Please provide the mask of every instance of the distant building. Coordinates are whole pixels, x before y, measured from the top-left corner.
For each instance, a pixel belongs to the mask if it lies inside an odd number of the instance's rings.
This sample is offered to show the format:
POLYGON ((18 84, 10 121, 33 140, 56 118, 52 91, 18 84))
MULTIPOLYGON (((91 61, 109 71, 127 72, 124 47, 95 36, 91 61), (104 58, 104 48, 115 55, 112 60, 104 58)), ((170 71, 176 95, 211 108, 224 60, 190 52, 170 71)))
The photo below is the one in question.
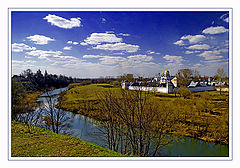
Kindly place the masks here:
POLYGON ((168 70, 164 71, 161 76, 154 77, 152 80, 147 82, 144 86, 142 81, 134 82, 122 81, 122 87, 123 89, 136 90, 150 91, 154 91, 164 93, 173 93, 173 90, 176 86, 177 88, 177 78, 174 76, 170 76, 170 74, 168 70))
POLYGON ((209 91, 214 91, 215 89, 215 87, 213 86, 209 86, 207 82, 205 80, 201 80, 196 82, 192 81, 191 82, 187 88, 188 89, 193 92, 209 91))
POLYGON ((168 70, 167 70, 163 73, 161 74, 163 75, 154 78, 153 81, 154 82, 161 84, 159 85, 164 85, 168 82, 170 82, 175 86, 173 87, 177 87, 177 78, 174 76, 170 76, 170 74, 168 70))

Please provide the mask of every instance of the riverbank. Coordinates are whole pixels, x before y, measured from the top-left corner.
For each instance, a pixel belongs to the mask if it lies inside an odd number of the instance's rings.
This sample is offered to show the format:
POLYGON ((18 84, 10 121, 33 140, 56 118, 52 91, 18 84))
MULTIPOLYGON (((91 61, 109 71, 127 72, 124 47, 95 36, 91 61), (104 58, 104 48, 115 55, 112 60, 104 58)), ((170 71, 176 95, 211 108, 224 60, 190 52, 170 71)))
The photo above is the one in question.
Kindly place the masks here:
POLYGON ((33 126, 32 125, 30 131, 26 124, 15 122, 13 121, 11 124, 11 133, 12 137, 11 156, 14 157, 124 157, 125 155, 118 153, 91 143, 86 142, 74 137, 54 133, 48 130, 33 126))
MULTIPOLYGON (((192 93, 191 98, 187 99, 182 98, 178 95, 170 94, 165 94, 157 93, 152 96, 153 100, 163 105, 167 105, 173 111, 173 115, 176 119, 173 129, 167 130, 173 134, 183 136, 187 136, 199 139, 206 141, 219 143, 224 144, 228 144, 229 139, 228 128, 228 116, 229 110, 228 97, 228 93, 223 93, 221 96, 218 92, 212 91, 213 92, 208 92, 192 93)), ((110 90, 117 94, 121 92, 121 88, 116 88, 110 85, 105 84, 103 85, 96 85, 77 86, 65 92, 63 96, 62 108, 69 111, 80 114, 99 120, 106 120, 106 116, 99 108, 99 99, 101 99, 98 94, 110 90)))

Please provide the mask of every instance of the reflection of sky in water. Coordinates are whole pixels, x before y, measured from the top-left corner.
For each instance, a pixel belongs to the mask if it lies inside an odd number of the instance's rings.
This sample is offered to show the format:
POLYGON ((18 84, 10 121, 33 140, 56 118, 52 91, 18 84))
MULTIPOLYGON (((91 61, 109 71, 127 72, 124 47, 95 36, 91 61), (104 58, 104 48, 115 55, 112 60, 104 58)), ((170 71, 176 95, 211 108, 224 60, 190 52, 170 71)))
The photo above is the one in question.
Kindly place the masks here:
MULTIPOLYGON (((174 141, 168 146, 164 147, 158 152, 158 156, 228 156, 228 146, 226 145, 222 145, 218 144, 210 143, 200 140, 187 137, 183 137, 178 140, 174 141)), ((104 137, 101 131, 99 131, 104 129, 97 124, 98 122, 97 121, 88 117, 83 116, 79 114, 75 114, 70 112, 67 112, 69 118, 70 118, 67 122, 69 125, 69 127, 64 127, 59 133, 66 134, 82 139, 82 140, 97 144, 104 147, 107 147, 107 143, 104 139, 104 137)), ((66 90, 66 88, 62 89, 58 89, 51 91, 50 95, 55 95, 54 97, 54 101, 57 101, 57 96, 61 91, 66 90)), ((47 103, 46 102, 46 97, 41 97, 37 100, 43 102, 47 103)))
POLYGON ((50 96, 59 94, 60 92, 68 90, 68 89, 66 86, 65 88, 61 88, 50 91, 47 92, 39 96, 50 96))

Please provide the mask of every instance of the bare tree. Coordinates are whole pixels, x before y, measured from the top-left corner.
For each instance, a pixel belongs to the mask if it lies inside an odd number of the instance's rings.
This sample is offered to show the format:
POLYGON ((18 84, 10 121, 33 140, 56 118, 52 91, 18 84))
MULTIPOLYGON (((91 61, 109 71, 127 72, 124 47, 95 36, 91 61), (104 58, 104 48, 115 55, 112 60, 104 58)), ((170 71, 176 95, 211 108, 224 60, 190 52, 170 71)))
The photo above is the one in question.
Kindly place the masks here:
POLYGON ((48 93, 50 92, 46 92, 47 96, 45 97, 45 101, 46 101, 44 109, 45 113, 44 115, 44 119, 46 126, 54 132, 57 133, 65 126, 67 126, 66 122, 69 118, 67 114, 64 110, 61 109, 63 100, 63 96, 59 96, 58 98, 53 96, 48 93))
POLYGON ((192 75, 193 77, 193 71, 190 69, 180 69, 176 75, 178 81, 177 82, 177 83, 180 87, 181 85, 185 86, 189 85, 189 84, 191 80, 192 75))
POLYGON ((145 92, 140 89, 139 90, 131 91, 121 90, 120 94, 115 93, 110 90, 104 93, 100 97, 100 106, 103 112, 107 119, 106 131, 106 135, 110 149, 117 151, 121 151, 128 154, 131 153, 135 155, 144 156, 156 155, 160 148, 170 143, 173 140, 167 138, 167 131, 171 130, 174 120, 172 116, 172 111, 168 104, 164 105, 158 102, 154 101, 151 92, 145 92), (154 149, 152 153, 150 153, 150 148, 154 149))
POLYGON ((40 108, 39 107, 37 111, 26 111, 28 112, 18 114, 17 119, 16 117, 16 121, 22 122, 25 123, 28 128, 28 131, 31 132, 32 125, 33 126, 39 126, 41 125, 42 115, 42 109, 40 108))
POLYGON ((224 79, 226 76, 224 70, 224 68, 218 68, 216 73, 215 77, 220 83, 219 88, 220 86, 220 94, 221 96, 222 83, 224 79))

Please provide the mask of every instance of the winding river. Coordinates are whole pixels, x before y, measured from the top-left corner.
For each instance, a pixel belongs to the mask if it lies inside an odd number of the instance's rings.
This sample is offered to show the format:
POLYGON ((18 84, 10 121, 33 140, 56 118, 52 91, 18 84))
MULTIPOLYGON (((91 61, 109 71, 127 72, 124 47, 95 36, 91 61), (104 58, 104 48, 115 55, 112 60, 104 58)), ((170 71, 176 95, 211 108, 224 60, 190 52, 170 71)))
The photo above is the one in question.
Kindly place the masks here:
MULTIPOLYGON (((177 141, 174 141, 169 145, 165 147, 161 148, 160 153, 159 151, 158 156, 169 157, 178 157, 176 156, 187 157, 229 157, 229 150, 228 145, 223 145, 210 142, 207 142, 200 140, 188 137, 184 137, 177 141)), ((67 112, 69 119, 67 122, 69 126, 61 130, 60 133, 80 138, 81 139, 107 148, 107 143, 104 138, 100 131, 101 126, 97 124, 97 121, 93 119, 79 114, 75 114, 71 112, 67 112)), ((51 91, 48 94, 53 96, 55 100, 57 100, 57 96, 63 91, 68 89, 66 88, 62 88, 51 91)), ((45 93, 39 97, 38 100, 43 106, 46 101, 46 93, 45 93)))

